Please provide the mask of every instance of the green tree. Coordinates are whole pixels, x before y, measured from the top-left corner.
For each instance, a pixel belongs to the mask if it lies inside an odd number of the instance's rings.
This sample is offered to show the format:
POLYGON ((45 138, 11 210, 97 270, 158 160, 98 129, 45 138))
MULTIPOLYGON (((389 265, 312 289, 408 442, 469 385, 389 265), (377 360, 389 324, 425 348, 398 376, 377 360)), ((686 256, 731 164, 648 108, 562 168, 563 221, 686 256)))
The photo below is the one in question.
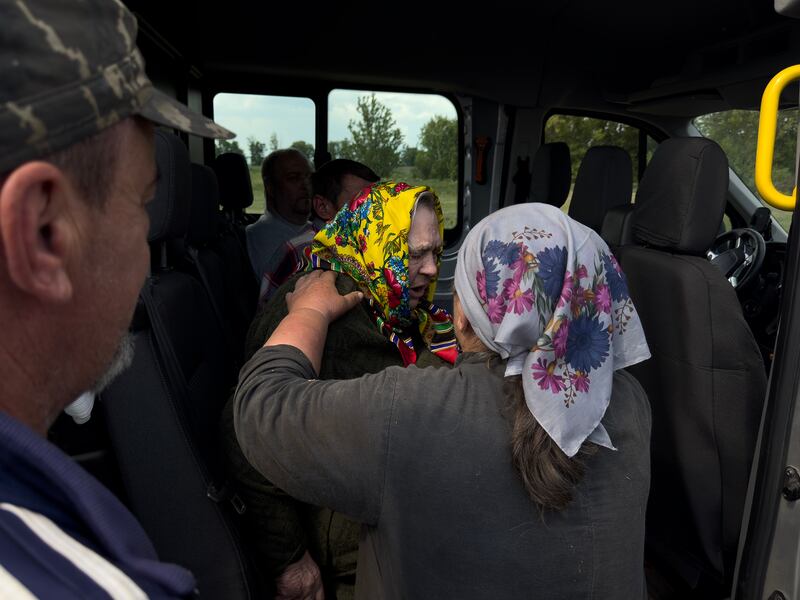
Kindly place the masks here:
POLYGON ((295 149, 299 151, 303 154, 312 162, 314 158, 314 146, 307 142, 303 141, 296 141, 291 144, 290 148, 295 149))
POLYGON ((589 147, 600 145, 611 145, 623 147, 633 157, 638 156, 638 129, 618 122, 585 117, 562 115, 554 115, 547 120, 545 131, 545 140, 549 142, 556 141, 565 141, 569 147, 572 163, 575 167, 573 175, 589 147))
POLYGON ((250 157, 250 164, 256 167, 260 167, 265 157, 265 144, 257 140, 252 136, 247 139, 250 157))
POLYGON ((332 159, 342 158, 346 158, 342 153, 344 141, 328 141, 328 151, 330 154, 332 159))
POLYGON ((427 178, 456 180, 458 172, 458 135, 457 120, 447 118, 443 116, 435 116, 423 126, 420 132, 420 147, 415 158, 415 167, 420 177, 427 178))
MULTIPOLYGON (((741 110, 730 110, 723 112, 708 114, 695 119, 695 124, 703 135, 717 142, 726 153, 730 165, 748 187, 755 192, 755 155, 757 140, 759 113, 755 111, 741 110)), ((798 109, 779 110, 773 163, 772 176, 776 189, 788 195, 794 186, 795 172, 795 156, 797 140, 798 109)))
POLYGON ((357 108, 359 115, 359 121, 350 121, 348 126, 352 139, 342 143, 340 150, 344 158, 349 158, 362 162, 379 174, 390 174, 400 163, 400 155, 403 142, 403 136, 394 119, 391 110, 376 99, 375 94, 368 96, 358 97, 357 108))
POLYGON ((279 149, 279 145, 278 138, 275 132, 273 132, 270 137, 269 143, 269 147, 270 153, 279 149))
POLYGON ((240 154, 244 155, 243 151, 236 140, 217 140, 215 147, 215 157, 223 153, 231 152, 240 154))
POLYGON ((329 142, 329 152, 331 153, 332 159, 339 158, 345 158, 355 160, 355 150, 352 141, 347 139, 338 141, 329 142))
POLYGON ((405 146, 402 152, 401 157, 401 166, 413 167, 415 164, 416 158, 419 150, 415 147, 405 146))

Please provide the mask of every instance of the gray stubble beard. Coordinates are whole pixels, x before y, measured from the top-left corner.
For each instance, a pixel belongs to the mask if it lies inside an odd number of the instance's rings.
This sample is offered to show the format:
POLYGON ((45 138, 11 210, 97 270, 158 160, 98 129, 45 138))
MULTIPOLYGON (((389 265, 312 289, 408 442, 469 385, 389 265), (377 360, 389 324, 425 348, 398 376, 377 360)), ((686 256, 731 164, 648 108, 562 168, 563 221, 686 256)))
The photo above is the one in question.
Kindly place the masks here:
POLYGON ((91 389, 94 394, 98 394, 104 390, 112 381, 129 367, 133 361, 134 351, 134 345, 133 336, 130 332, 126 332, 122 338, 107 368, 95 382, 91 389))

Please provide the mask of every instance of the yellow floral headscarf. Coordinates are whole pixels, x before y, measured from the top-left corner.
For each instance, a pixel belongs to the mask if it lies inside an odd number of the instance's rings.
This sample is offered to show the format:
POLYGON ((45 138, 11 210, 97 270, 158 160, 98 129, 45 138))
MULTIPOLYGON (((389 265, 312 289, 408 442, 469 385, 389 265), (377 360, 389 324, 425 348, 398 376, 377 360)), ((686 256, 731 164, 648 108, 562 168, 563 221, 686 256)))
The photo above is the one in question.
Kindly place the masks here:
POLYGON ((436 281, 432 281, 424 298, 413 312, 409 305, 408 256, 408 238, 413 211, 420 196, 428 192, 432 197, 440 235, 443 235, 443 217, 438 197, 429 186, 412 186, 406 183, 380 182, 365 188, 347 205, 314 237, 311 249, 313 267, 326 267, 348 274, 356 282, 370 300, 379 326, 399 348, 407 365, 416 361, 416 356, 410 339, 403 339, 402 330, 416 320, 427 345, 443 359, 454 362, 456 352, 451 320, 446 311, 433 305, 436 281))

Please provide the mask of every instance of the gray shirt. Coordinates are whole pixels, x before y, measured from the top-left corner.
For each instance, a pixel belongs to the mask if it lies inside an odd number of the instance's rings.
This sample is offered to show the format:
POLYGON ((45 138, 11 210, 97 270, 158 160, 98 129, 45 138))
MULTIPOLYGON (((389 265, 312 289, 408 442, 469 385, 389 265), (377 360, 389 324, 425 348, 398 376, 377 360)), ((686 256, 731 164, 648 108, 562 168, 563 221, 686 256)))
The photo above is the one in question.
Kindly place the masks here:
POLYGON ((246 234, 248 254, 255 274, 260 281, 265 272, 272 273, 286 254, 282 249, 286 242, 290 241, 298 235, 307 231, 311 231, 311 224, 307 222, 301 225, 292 224, 276 214, 269 212, 260 217, 256 222, 247 226, 246 234))
POLYGON ((618 450, 600 449, 586 460, 586 475, 574 490, 574 501, 563 511, 542 513, 527 495, 510 460, 510 423, 504 414, 503 363, 484 354, 465 354, 454 369, 391 367, 379 373, 345 381, 318 381, 307 358, 291 345, 261 348, 242 369, 234 410, 238 439, 251 463, 285 491, 306 502, 333 508, 363 523, 355 594, 361 598, 457 598, 461 599, 550 598, 632 599, 646 597, 643 567, 644 520, 649 484, 650 409, 643 391, 632 375, 616 372, 612 398, 603 422, 618 450))

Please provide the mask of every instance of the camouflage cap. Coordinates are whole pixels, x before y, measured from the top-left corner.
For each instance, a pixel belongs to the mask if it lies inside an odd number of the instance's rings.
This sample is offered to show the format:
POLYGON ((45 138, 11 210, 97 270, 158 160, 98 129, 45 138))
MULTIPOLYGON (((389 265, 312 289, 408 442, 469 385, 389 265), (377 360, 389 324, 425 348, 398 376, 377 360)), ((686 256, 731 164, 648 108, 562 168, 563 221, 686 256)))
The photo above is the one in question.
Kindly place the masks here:
POLYGON ((95 134, 129 116, 137 114, 154 122, 204 137, 229 139, 234 134, 155 89, 146 75, 143 59, 135 43, 137 30, 136 18, 117 0, 0 0, 0 147, 0 174, 24 162, 47 155, 95 134))

